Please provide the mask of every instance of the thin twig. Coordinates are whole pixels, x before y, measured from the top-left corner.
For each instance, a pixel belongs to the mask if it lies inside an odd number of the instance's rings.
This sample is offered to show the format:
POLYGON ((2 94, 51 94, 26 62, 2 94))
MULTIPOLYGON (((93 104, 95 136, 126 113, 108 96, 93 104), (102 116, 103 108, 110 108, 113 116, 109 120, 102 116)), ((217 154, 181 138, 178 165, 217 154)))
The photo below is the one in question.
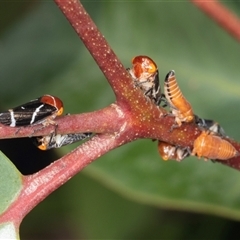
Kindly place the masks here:
POLYGON ((224 6, 224 5, 217 1, 209 1, 189 0, 216 22, 218 23, 220 27, 224 29, 237 40, 240 41, 240 21, 238 17, 232 12, 224 6))

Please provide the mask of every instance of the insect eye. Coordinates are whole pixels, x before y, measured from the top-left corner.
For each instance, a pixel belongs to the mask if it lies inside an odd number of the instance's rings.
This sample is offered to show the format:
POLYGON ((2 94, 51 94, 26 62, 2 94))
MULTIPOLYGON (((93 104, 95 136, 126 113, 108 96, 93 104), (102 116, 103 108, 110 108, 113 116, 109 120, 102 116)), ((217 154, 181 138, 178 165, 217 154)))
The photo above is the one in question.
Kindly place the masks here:
POLYGON ((62 107, 58 110, 57 115, 58 116, 62 115, 64 110, 63 111, 63 107, 62 107))
POLYGON ((146 66, 145 68, 147 72, 151 74, 156 72, 157 70, 157 68, 154 62, 149 62, 146 66))
POLYGON ((135 64, 133 68, 134 72, 136 78, 140 78, 140 77, 143 72, 142 66, 139 64, 135 64))

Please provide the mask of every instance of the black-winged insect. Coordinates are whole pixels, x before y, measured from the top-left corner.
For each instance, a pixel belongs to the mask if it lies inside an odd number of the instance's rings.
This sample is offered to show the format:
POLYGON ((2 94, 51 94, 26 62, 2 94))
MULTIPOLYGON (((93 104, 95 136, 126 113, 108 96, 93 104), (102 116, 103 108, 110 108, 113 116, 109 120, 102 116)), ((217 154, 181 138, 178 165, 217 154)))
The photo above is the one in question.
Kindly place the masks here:
POLYGON ((150 57, 146 56, 140 56, 142 55, 138 56, 137 56, 132 59, 132 68, 127 69, 129 72, 136 86, 137 86, 143 91, 145 95, 151 99, 156 105, 160 105, 163 96, 161 93, 161 89, 159 79, 159 75, 158 68, 156 64, 150 57))
POLYGON ((33 141, 36 146, 41 150, 48 150, 54 148, 60 148, 60 147, 74 143, 78 141, 80 141, 90 137, 94 134, 92 133, 80 133, 66 134, 64 135, 52 133, 51 135, 44 136, 38 137, 34 137, 33 141))
POLYGON ((15 127, 26 126, 41 123, 45 126, 49 125, 50 124, 55 124, 53 120, 58 116, 60 116, 63 112, 63 104, 61 100, 57 97, 56 97, 49 95, 43 95, 43 96, 16 107, 4 112, 0 113, 0 123, 11 127, 15 127))
POLYGON ((214 120, 206 119, 201 118, 195 115, 195 121, 197 125, 205 130, 207 130, 214 133, 216 135, 218 135, 222 137, 226 136, 224 129, 216 122, 214 120))
POLYGON ((167 161, 173 159, 171 160, 181 161, 190 155, 191 153, 190 149, 187 147, 183 147, 172 145, 168 143, 160 141, 158 141, 158 151, 163 160, 167 161))

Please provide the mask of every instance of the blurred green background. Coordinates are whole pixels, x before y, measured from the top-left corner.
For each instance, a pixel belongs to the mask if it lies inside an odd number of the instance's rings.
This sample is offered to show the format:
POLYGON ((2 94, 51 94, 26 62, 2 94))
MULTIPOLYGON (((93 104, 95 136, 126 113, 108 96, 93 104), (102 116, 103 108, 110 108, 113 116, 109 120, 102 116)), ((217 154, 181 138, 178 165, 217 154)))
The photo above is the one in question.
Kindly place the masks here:
MULTIPOLYGON (((238 171, 221 165, 191 158, 179 163, 173 161, 165 162, 161 160, 157 152, 156 142, 149 140, 139 140, 115 150, 93 163, 46 199, 25 218, 21 226, 20 233, 22 239, 203 239, 229 239, 233 237, 239 238, 240 200, 240 176, 238 171)), ((161 1, 157 2, 143 1, 89 1, 83 4, 118 56, 125 66, 129 68, 131 58, 137 55, 147 55, 154 59, 159 67, 162 81, 169 70, 174 69, 180 86, 184 94, 191 103, 196 114, 204 118, 213 119, 219 122, 229 136, 239 140, 239 95, 240 83, 238 79, 239 71, 239 44, 195 7, 187 1, 161 1)), ((0 109, 5 110, 47 93, 61 97, 65 106, 65 113, 78 113, 96 110, 111 104, 115 99, 110 87, 96 64, 56 5, 51 1, 0 1, 0 8, 0 109)), ((22 173, 28 174, 38 170, 77 146, 77 144, 63 148, 57 151, 41 152, 33 146, 30 139, 2 140, 0 144, 1 149, 16 165, 22 173)), ((236 14, 240 15, 240 2, 224 2, 236 14)))

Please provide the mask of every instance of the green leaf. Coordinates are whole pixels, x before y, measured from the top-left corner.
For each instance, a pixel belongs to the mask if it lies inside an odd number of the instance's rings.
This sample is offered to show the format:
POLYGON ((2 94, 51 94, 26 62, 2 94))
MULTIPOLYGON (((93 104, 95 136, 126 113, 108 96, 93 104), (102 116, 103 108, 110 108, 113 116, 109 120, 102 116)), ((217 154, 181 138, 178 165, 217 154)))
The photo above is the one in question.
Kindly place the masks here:
MULTIPOLYGON (((137 55, 147 55, 154 59, 159 67, 161 81, 170 70, 174 69, 180 86, 185 96, 191 103, 196 114, 204 118, 213 119, 221 124, 229 136, 239 140, 239 91, 240 87, 239 76, 240 46, 236 41, 190 3, 181 1, 139 2, 126 1, 120 2, 91 2, 85 1, 84 5, 118 56, 126 67, 130 66, 131 58, 137 55)), ((76 113, 95 110, 106 106, 114 101, 114 96, 103 75, 69 24, 53 2, 42 2, 3 34, 1 40, 0 50, 2 54, 0 59, 1 105, 6 109, 48 93, 58 96, 64 101, 66 113, 76 113)), ((240 175, 238 171, 216 163, 190 158, 180 163, 172 161, 165 162, 161 160, 157 152, 156 142, 149 140, 140 140, 110 152, 87 168, 85 172, 115 191, 120 193, 129 198, 142 203, 162 207, 212 214, 240 220, 240 193, 239 189, 240 175)), ((67 153, 73 146, 61 148, 60 153, 67 153)), ((235 11, 240 13, 239 8, 235 11)))
POLYGON ((1 152, 0 153, 0 191, 1 195, 0 202, 0 214, 4 212, 17 197, 19 194, 21 190, 22 186, 22 176, 20 173, 8 158, 1 152))

